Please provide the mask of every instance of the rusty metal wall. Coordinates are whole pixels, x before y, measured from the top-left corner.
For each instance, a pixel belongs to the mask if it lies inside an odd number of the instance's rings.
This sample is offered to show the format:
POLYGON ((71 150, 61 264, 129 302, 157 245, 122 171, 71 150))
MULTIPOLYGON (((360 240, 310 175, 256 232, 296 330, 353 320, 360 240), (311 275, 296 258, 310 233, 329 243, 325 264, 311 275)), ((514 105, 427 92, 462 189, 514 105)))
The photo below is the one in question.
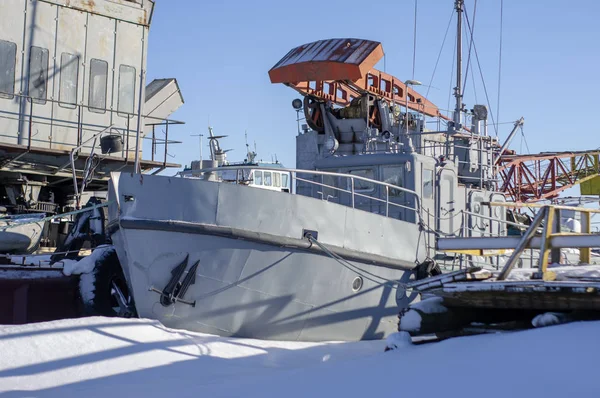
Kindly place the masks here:
POLYGON ((113 124, 125 135, 129 126, 129 147, 134 149, 137 118, 133 115, 118 114, 120 66, 127 65, 130 71, 135 70, 134 97, 133 113, 137 115, 140 96, 144 98, 143 78, 146 67, 147 38, 153 2, 146 0, 129 1, 118 0, 1 0, 0 5, 0 40, 16 43, 17 49, 15 72, 15 92, 13 98, 8 95, 0 95, 0 144, 29 144, 33 147, 69 150, 98 131, 113 124), (48 68, 46 83, 47 100, 30 100, 21 96, 28 96, 30 58, 37 62, 31 51, 32 46, 47 50, 48 68), (104 110, 89 110, 90 66, 93 58, 107 63, 106 106, 104 110), (64 65, 60 65, 64 53, 76 56, 77 70, 76 104, 68 104, 59 96, 64 65))

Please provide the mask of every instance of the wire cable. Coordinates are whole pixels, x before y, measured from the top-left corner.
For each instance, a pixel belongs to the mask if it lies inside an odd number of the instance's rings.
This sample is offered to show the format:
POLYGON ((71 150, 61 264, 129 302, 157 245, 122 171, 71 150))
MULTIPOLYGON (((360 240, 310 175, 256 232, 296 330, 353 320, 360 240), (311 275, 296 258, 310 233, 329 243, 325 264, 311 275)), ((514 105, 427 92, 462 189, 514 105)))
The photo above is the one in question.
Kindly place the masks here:
MULTIPOLYGON (((499 110, 500 112, 501 84, 502 60, 503 26, 503 0, 500 0, 500 31, 499 54, 498 78, 497 100, 497 104, 496 117, 500 121, 499 110)), ((496 128, 496 138, 498 135, 498 131, 496 128)))
POLYGON ((438 54, 437 58, 427 90, 425 97, 427 97, 432 86, 435 75, 444 46, 453 17, 454 13, 454 10, 452 10, 448 24, 446 30, 441 46, 440 50, 438 54))

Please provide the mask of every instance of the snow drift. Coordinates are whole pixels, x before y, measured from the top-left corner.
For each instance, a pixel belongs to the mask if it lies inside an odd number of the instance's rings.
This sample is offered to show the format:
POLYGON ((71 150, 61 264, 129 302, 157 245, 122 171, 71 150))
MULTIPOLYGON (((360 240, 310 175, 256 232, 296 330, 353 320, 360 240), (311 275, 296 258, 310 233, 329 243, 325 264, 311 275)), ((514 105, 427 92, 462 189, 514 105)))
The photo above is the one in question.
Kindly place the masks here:
POLYGON ((600 331, 600 322, 578 323, 514 333, 458 338, 425 345, 412 345, 400 337, 397 349, 384 353, 385 341, 349 343, 311 343, 263 341, 228 338, 171 330, 154 321, 113 319, 97 317, 18 326, 0 326, 0 391, 4 397, 63 397, 70 396, 93 397, 224 397, 374 397, 397 396, 523 397, 542 396, 549 398, 581 395, 596 396, 600 391, 596 376, 595 358, 600 354, 600 346, 596 341, 600 331))

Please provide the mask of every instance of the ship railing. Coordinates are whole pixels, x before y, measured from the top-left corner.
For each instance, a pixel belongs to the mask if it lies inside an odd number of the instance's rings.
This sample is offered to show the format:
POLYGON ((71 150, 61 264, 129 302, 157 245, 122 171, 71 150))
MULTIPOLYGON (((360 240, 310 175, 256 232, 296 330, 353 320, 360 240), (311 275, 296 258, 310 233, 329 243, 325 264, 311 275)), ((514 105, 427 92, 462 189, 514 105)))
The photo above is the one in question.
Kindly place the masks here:
POLYGON ((13 112, 0 108, 0 119, 17 121, 18 127, 16 134, 0 133, 0 144, 8 139, 18 139, 19 144, 26 147, 27 154, 32 148, 41 149, 59 147, 68 151, 81 146, 82 150, 92 150, 92 144, 84 145, 89 134, 93 135, 108 129, 121 136, 123 146, 121 157, 126 162, 135 156, 135 148, 139 148, 139 152, 142 153, 142 144, 150 141, 151 149, 150 159, 142 159, 162 164, 163 169, 167 167, 168 151, 169 145, 182 143, 179 141, 169 140, 169 128, 175 125, 180 125, 185 123, 180 121, 141 114, 140 137, 141 142, 137 143, 137 119, 140 113, 133 113, 107 108, 102 108, 81 104, 74 104, 52 99, 40 99, 25 95, 14 94, 14 101, 22 104, 18 107, 24 111, 13 112), (35 125, 43 125, 55 128, 63 128, 73 132, 76 139, 69 142, 52 141, 52 138, 42 139, 36 139, 35 125), (76 113, 76 120, 72 120, 36 115, 35 111, 40 107, 45 107, 47 102, 76 113), (106 124, 89 123, 84 120, 86 110, 93 112, 95 117, 102 116, 113 121, 106 124), (165 136, 161 138, 157 137, 156 128, 161 128, 165 136), (153 131, 146 136, 144 131, 146 127, 151 127, 153 131), (160 146, 164 146, 164 152, 157 157, 157 153, 160 146), (111 118, 105 116, 107 112, 111 118))
POLYGON ((439 240, 437 250, 447 253, 454 253, 456 261, 450 263, 448 269, 463 268, 467 266, 477 266, 499 270, 511 263, 510 267, 527 268, 546 267, 548 262, 568 265, 598 263, 600 257, 590 249, 600 247, 600 234, 591 231, 594 224, 591 220, 591 215, 600 213, 600 209, 567 206, 532 204, 519 204, 508 202, 488 202, 483 204, 493 207, 518 207, 541 208, 530 225, 515 223, 507 220, 495 219, 476 213, 466 211, 462 212, 465 217, 472 216, 497 222, 506 227, 513 226, 523 230, 520 235, 506 235, 506 230, 501 229, 496 233, 485 233, 479 227, 472 228, 463 217, 462 233, 451 236, 446 236, 439 240), (560 210, 574 211, 581 214, 581 231, 573 231, 561 224, 560 210), (522 247, 513 247, 520 238, 524 242, 522 247), (549 257, 551 245, 555 245, 549 257), (517 251, 518 258, 514 257, 517 251))
MULTIPOLYGON (((296 188, 296 182, 302 182, 322 190, 318 192, 322 200, 331 201, 332 197, 323 192, 328 189, 341 194, 347 194, 350 200, 347 204, 342 201, 336 203, 357 209, 364 210, 372 207, 360 202, 360 199, 366 199, 379 204, 380 214, 391 217, 391 209, 403 209, 414 215, 415 220, 421 223, 425 223, 422 214, 422 209, 419 196, 415 191, 392 184, 360 176, 342 173, 286 168, 277 168, 259 167, 250 165, 236 166, 228 165, 225 170, 221 167, 193 170, 193 178, 208 179, 211 174, 234 170, 275 171, 289 173, 291 186, 296 188), (358 181, 380 187, 380 194, 383 193, 382 197, 377 196, 378 190, 373 189, 373 196, 356 188, 358 181), (347 180, 348 184, 330 184, 325 182, 325 177, 342 178, 347 180), (391 200, 393 192, 400 192, 413 199, 412 201, 405 197, 401 203, 391 200), (300 177, 299 175, 305 175, 320 178, 320 182, 313 179, 300 177), (340 187, 345 186, 350 189, 340 187)), ((236 173, 237 177, 235 183, 239 184, 250 182, 246 179, 239 179, 240 173, 236 173)), ((298 194, 295 190, 291 189, 289 193, 298 194)), ((181 173, 177 175, 185 176, 191 173, 181 173)))

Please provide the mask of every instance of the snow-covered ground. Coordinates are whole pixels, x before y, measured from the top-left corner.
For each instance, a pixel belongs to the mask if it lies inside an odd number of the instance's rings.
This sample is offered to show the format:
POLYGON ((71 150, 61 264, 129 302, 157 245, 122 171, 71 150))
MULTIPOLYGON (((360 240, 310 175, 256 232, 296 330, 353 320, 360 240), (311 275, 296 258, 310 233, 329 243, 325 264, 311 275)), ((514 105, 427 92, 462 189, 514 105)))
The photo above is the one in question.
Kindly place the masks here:
POLYGON ((600 355, 600 322, 578 323, 514 333, 459 338, 425 345, 398 344, 398 349, 384 353, 385 342, 327 343, 274 342, 228 338, 171 330, 154 321, 99 318, 86 318, 20 326, 0 326, 0 397, 226 397, 435 397, 561 397, 582 395, 593 396, 600 394, 600 383, 597 378, 596 360, 600 355))

